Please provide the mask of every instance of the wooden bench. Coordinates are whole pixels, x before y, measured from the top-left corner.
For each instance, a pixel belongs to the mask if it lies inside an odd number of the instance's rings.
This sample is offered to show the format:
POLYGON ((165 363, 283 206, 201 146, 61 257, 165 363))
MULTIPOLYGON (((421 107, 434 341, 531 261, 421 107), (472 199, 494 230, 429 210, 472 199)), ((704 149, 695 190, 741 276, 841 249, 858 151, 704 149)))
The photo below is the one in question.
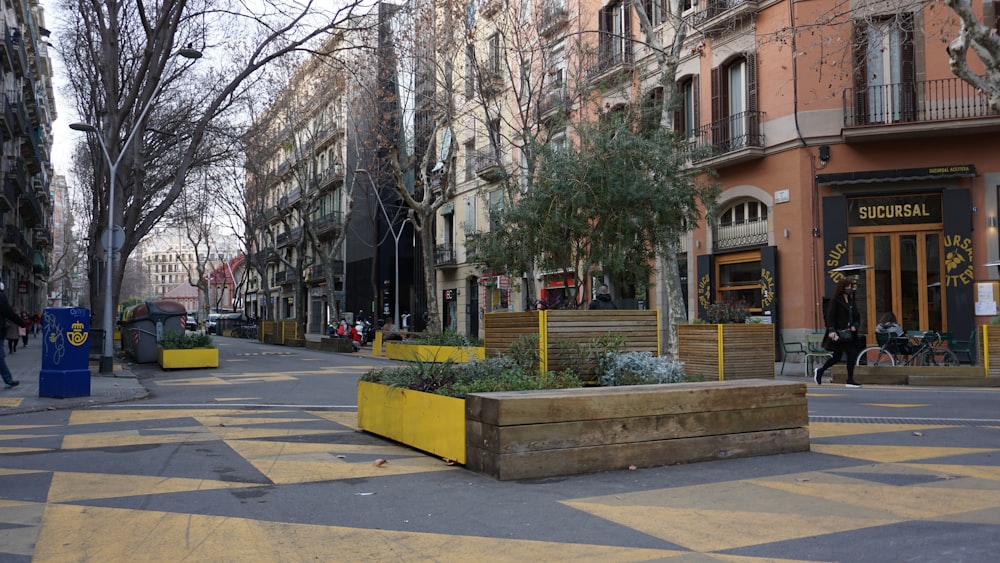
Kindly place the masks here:
POLYGON ((472 394, 466 398, 466 468, 503 480, 539 478, 629 468, 804 451, 809 451, 808 414, 805 384, 777 382, 770 380, 736 380, 728 381, 580 389, 472 394))

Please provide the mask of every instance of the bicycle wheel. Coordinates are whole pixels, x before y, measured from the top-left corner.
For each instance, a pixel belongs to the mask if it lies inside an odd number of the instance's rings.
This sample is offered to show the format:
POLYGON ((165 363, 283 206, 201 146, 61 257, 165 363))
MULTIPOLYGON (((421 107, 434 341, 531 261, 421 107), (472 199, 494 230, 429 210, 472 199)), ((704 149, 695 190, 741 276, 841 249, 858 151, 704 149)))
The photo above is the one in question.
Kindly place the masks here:
POLYGON ((862 350, 857 359, 856 365, 863 366, 894 366, 895 362, 893 356, 885 350, 878 346, 871 346, 862 350))
POLYGON ((951 367, 960 365, 957 357, 950 349, 943 348, 930 348, 922 352, 917 365, 928 366, 934 366, 951 367))

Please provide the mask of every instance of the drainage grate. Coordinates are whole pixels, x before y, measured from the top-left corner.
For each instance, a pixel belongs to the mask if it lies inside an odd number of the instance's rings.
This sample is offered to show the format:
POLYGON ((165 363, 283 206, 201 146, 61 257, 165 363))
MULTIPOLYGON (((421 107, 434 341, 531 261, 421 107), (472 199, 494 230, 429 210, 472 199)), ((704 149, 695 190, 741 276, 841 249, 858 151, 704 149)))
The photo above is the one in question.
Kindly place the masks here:
POLYGON ((993 426, 1000 425, 1000 419, 967 419, 945 418, 915 418, 893 417, 862 417, 840 416, 809 416, 809 422, 837 423, 878 424, 901 424, 924 425, 982 426, 993 426))

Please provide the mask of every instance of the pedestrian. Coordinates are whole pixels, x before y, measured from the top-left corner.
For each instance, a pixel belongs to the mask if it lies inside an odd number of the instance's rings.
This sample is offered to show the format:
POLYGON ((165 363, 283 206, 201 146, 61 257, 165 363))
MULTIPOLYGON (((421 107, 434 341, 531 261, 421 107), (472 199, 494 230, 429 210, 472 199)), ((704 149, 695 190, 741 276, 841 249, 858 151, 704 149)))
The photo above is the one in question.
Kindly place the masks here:
POLYGON ((20 339, 20 331, 18 323, 22 322, 16 308, 10 308, 16 318, 16 322, 8 317, 5 323, 5 332, 8 346, 7 346, 9 355, 10 354, 16 353, 17 346, 20 339))
POLYGON ((611 297, 608 286, 605 284, 601 284, 598 289, 595 299, 589 304, 588 308, 591 310, 613 310, 617 308, 611 297))
POLYGON ((19 334, 21 335, 23 346, 25 348, 28 344, 28 338, 29 332, 31 328, 32 322, 30 318, 26 312, 21 312, 21 318, 24 326, 19 328, 19 334))
POLYGON ((33 334, 36 339, 41 332, 41 322, 42 318, 40 313, 35 313, 32 317, 32 328, 33 334))
POLYGON ((814 370, 814 380, 818 385, 822 383, 823 372, 839 362, 842 358, 846 358, 847 366, 847 379, 846 386, 852 388, 858 388, 862 387, 854 379, 854 368, 859 349, 859 340, 856 326, 861 322, 854 295, 857 285, 855 281, 845 277, 837 283, 833 298, 829 302, 825 315, 826 333, 822 343, 825 349, 833 353, 831 357, 821 366, 814 370))
MULTIPOLYGON (((15 312, 10 306, 7 300, 4 291, 6 286, 0 281, 0 316, 5 317, 10 322, 17 324, 22 322, 15 312)), ((3 379, 5 388, 11 388, 19 385, 19 381, 14 379, 7 365, 2 345, 0 347, 0 376, 3 379)))

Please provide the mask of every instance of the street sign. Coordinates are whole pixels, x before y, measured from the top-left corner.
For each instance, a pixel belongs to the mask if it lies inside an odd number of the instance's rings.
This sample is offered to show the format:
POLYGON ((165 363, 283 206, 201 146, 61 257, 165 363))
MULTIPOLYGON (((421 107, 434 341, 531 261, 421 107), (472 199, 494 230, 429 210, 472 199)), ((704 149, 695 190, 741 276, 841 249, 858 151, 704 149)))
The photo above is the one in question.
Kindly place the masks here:
POLYGON ((106 251, 110 248, 116 251, 121 249, 124 243, 124 230, 120 227, 116 225, 113 230, 104 229, 101 236, 101 241, 102 249, 106 251))

